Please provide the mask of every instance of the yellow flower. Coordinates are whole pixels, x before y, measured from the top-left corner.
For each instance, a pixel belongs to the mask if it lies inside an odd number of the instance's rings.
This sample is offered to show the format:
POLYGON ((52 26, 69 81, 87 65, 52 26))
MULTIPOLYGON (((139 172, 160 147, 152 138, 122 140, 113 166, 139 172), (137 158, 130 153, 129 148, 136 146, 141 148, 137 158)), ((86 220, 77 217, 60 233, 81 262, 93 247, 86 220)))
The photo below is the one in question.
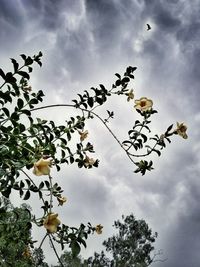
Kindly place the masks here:
POLYGON ((87 138, 88 134, 89 134, 87 130, 83 132, 81 132, 79 131, 80 136, 80 140, 81 142, 85 140, 87 138))
POLYGON ((84 166, 87 167, 93 166, 96 161, 95 159, 91 158, 89 158, 86 154, 86 157, 84 161, 84 166))
POLYGON ((22 89, 27 92, 31 92, 32 91, 32 87, 31 86, 27 86, 22 89))
POLYGON ((188 137, 186 133, 187 127, 184 123, 178 123, 177 121, 177 128, 174 132, 176 133, 185 139, 189 138, 188 137))
POLYGON ((59 224, 60 226, 61 221, 57 218, 58 216, 58 214, 54 213, 49 213, 45 219, 44 218, 43 224, 45 228, 46 228, 49 233, 53 233, 57 232, 57 228, 59 224))
POLYGON ((147 97, 143 97, 138 100, 135 100, 135 104, 136 104, 134 107, 139 110, 142 111, 146 111, 152 108, 153 104, 153 101, 150 99, 145 98, 147 97))
POLYGON ((32 254, 31 256, 31 252, 29 246, 27 246, 22 254, 23 257, 26 258, 31 258, 32 254))
POLYGON ((57 197, 57 199, 59 203, 60 207, 61 206, 67 201, 67 198, 65 197, 59 196, 61 197, 57 197))
POLYGON ((41 158, 40 160, 35 163, 34 162, 34 167, 33 172, 36 176, 47 175, 51 174, 50 173, 50 168, 52 164, 52 160, 50 159, 45 159, 41 158))
POLYGON ((101 224, 97 224, 99 225, 96 225, 95 230, 97 234, 102 234, 102 232, 103 226, 101 224))
POLYGON ((128 103, 131 99, 134 99, 133 89, 132 89, 127 93, 124 95, 128 96, 127 99, 128 103))

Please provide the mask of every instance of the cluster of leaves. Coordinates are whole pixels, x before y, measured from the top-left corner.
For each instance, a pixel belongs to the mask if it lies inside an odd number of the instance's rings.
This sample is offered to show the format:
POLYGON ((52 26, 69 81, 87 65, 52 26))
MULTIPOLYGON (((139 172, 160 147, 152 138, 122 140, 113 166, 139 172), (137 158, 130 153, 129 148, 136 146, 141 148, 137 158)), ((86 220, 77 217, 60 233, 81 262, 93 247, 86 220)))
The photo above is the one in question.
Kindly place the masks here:
MULTIPOLYGON (((122 221, 118 220, 114 222, 114 227, 117 231, 117 233, 103 242, 103 245, 106 249, 106 253, 104 250, 99 253, 95 252, 93 257, 90 257, 86 260, 84 260, 79 257, 75 257, 75 262, 78 262, 80 267, 85 267, 83 266, 92 267, 142 267, 147 267, 153 262, 155 255, 152 255, 152 251, 154 250, 153 244, 155 241, 158 233, 152 233, 152 231, 144 220, 136 220, 132 213, 131 215, 127 216, 126 217, 122 216, 122 221), (111 255, 111 257, 105 256, 108 251, 107 255, 111 255)), ((77 266, 73 264, 73 259, 70 253, 66 252, 61 256, 63 266, 77 266)), ((58 267, 62 265, 58 265, 58 267)))
POLYGON ((4 81, 0 89, 0 102, 1 106, 0 121, 0 191, 5 197, 9 197, 12 189, 19 190, 21 198, 23 196, 26 201, 30 196, 30 192, 38 192, 41 199, 42 195, 42 190, 46 184, 46 189, 49 189, 47 182, 37 186, 28 178, 23 181, 18 178, 21 170, 25 167, 30 169, 37 160, 45 155, 49 156, 53 159, 58 171, 60 170, 60 164, 67 163, 67 164, 77 162, 78 166, 82 168, 86 151, 92 152, 92 146, 88 143, 85 147, 81 142, 77 144, 77 149, 72 152, 68 144, 71 139, 74 132, 78 130, 83 130, 85 124, 84 122, 85 118, 82 116, 71 117, 64 125, 55 125, 54 121, 49 121, 38 118, 35 121, 32 116, 35 106, 43 101, 44 94, 41 90, 36 93, 31 91, 31 87, 28 86, 29 74, 32 70, 32 65, 35 61, 41 66, 41 60, 42 53, 32 57, 21 55, 24 64, 20 67, 16 60, 11 59, 14 68, 14 72, 9 72, 5 74, 0 68, 0 75, 4 81), (14 77, 17 75, 20 76, 20 80, 14 77), (28 124, 26 118, 29 122, 28 124))
POLYGON ((9 201, 5 198, 1 198, 0 215, 0 265, 4 267, 9 266, 13 266, 14 263, 16 267, 31 265, 32 261, 28 258, 23 257, 23 253, 26 249, 29 244, 32 244, 31 235, 30 228, 31 230, 30 215, 28 208, 24 205, 20 208, 13 208, 9 201))
MULTIPOLYGON (((118 78, 112 86, 112 88, 108 90, 103 84, 100 84, 98 88, 91 87, 90 91, 85 90, 83 94, 78 94, 79 99, 72 100, 75 104, 75 108, 80 108, 84 110, 88 113, 88 118, 93 118, 93 113, 92 111, 100 105, 103 105, 112 94, 116 94, 119 95, 123 94, 127 91, 127 87, 131 79, 135 79, 134 78, 133 72, 138 68, 129 66, 126 70, 122 78, 121 75, 117 73, 115 74, 118 78)), ((113 117, 113 112, 108 111, 111 116, 109 117, 113 117)))
MULTIPOLYGON (((123 76, 116 73, 117 79, 112 85, 110 90, 106 89, 104 85, 100 84, 98 88, 92 87, 90 91, 85 90, 83 94, 78 94, 78 99, 72 100, 74 105, 66 104, 62 106, 71 107, 82 113, 65 121, 64 125, 56 125, 54 121, 49 121, 38 118, 34 119, 32 114, 38 110, 62 105, 54 105, 37 107, 43 100, 44 95, 43 91, 33 92, 29 84, 30 74, 32 72, 34 63, 42 66, 41 60, 42 54, 40 51, 39 54, 32 57, 24 55, 20 55, 24 63, 20 66, 15 59, 11 59, 14 71, 6 73, 0 68, 0 77, 3 81, 0 89, 0 191, 3 196, 9 198, 13 188, 18 191, 21 198, 28 200, 32 193, 37 193, 40 199, 43 203, 42 208, 44 212, 43 216, 38 220, 35 215, 30 219, 39 226, 42 226, 46 217, 52 213, 53 203, 52 197, 59 198, 64 190, 56 183, 53 184, 52 177, 48 174, 47 179, 37 184, 33 180, 27 173, 40 159, 44 160, 49 159, 59 172, 62 164, 71 164, 76 163, 79 168, 86 167, 84 168, 98 167, 98 160, 90 159, 87 153, 95 153, 92 143, 82 141, 79 135, 83 134, 86 119, 97 117, 107 128, 120 145, 130 159, 137 167, 136 172, 140 172, 143 176, 147 170, 151 172, 153 163, 143 160, 136 162, 132 159, 136 157, 144 157, 156 152, 160 157, 161 151, 166 145, 164 140, 170 141, 172 124, 161 138, 157 135, 149 138, 150 128, 150 116, 158 111, 151 109, 144 111, 137 110, 142 117, 142 121, 136 120, 132 129, 128 131, 128 140, 120 142, 109 127, 107 122, 114 117, 114 111, 107 111, 109 117, 103 120, 94 110, 99 106, 103 105, 111 95, 127 95, 129 82, 134 78, 133 72, 138 68, 129 66, 126 70, 123 76), (134 154, 132 150, 137 151, 146 148, 147 152, 140 154, 134 154), (50 200, 46 201, 43 192, 49 192, 50 200), (74 143, 72 137, 76 137, 76 145, 74 149, 74 143), (156 143, 152 146, 148 144, 150 140, 156 143)), ((81 249, 81 245, 86 246, 86 240, 90 234, 96 230, 89 224, 86 226, 81 223, 80 228, 70 227, 63 224, 57 227, 57 232, 53 234, 48 232, 46 236, 61 244, 63 250, 66 243, 71 247, 73 256, 77 256, 81 249)), ((146 251, 145 256, 138 252, 134 252, 134 258, 141 259, 141 262, 150 260, 146 255, 151 251, 152 247, 146 241, 141 251, 146 251)), ((104 243, 108 252, 111 245, 111 238, 108 243, 104 243)), ((105 260, 104 256, 95 254, 97 258, 105 260)), ((143 231, 147 240, 149 241, 147 232, 143 231)), ((116 250, 113 255, 117 259, 116 250)), ((150 238, 152 233, 148 232, 150 238)), ((114 244, 117 241, 113 239, 114 244)))
MULTIPOLYGON (((21 55, 24 63, 20 67, 15 59, 11 59, 15 71, 6 73, 0 68, 0 75, 3 81, 0 90, 0 103, 1 107, 0 116, 0 191, 3 196, 9 198, 13 189, 19 191, 19 195, 25 200, 29 199, 32 193, 38 193, 40 198, 43 202, 42 208, 44 211, 43 217, 46 216, 51 208, 51 203, 43 198, 43 192, 49 191, 52 195, 56 197, 60 196, 63 191, 61 187, 56 183, 52 184, 47 180, 41 182, 37 185, 24 170, 28 169, 32 168, 34 163, 41 158, 51 158, 58 171, 60 170, 60 164, 71 164, 76 162, 79 167, 83 167, 86 152, 94 152, 93 147, 90 143, 77 142, 77 146, 74 152, 69 146, 73 134, 78 131, 83 131, 85 124, 85 120, 84 116, 80 116, 72 117, 62 125, 57 126, 53 121, 49 121, 38 118, 34 120, 32 115, 37 105, 43 101, 44 94, 41 90, 35 93, 29 85, 30 72, 33 70, 32 64, 36 62, 41 66, 41 60, 42 52, 32 57, 21 55), (22 178, 21 173, 25 174, 25 178, 22 178)), ((80 251, 80 244, 86 245, 84 240, 91 231, 90 226, 87 232, 81 224, 80 229, 72 228, 64 225, 58 229, 57 235, 60 239, 60 244, 69 243, 74 254, 80 251)), ((34 215, 31 220, 38 225, 42 225, 43 219, 38 221, 34 215)), ((98 167, 98 162, 93 165, 98 167)))
MULTIPOLYGON (((153 170, 153 162, 144 160, 138 161, 139 162, 134 161, 134 158, 139 157, 144 157, 148 156, 153 152, 157 153, 159 157, 161 154, 161 150, 166 147, 165 138, 169 143, 171 134, 170 131, 174 125, 169 126, 165 134, 160 137, 156 134, 154 137, 148 135, 151 133, 150 125, 151 121, 151 116, 158 111, 152 108, 148 110, 143 111, 136 109, 142 118, 142 120, 136 120, 134 126, 128 132, 128 139, 121 142, 117 139, 115 135, 112 136, 121 144, 121 146, 124 150, 129 158, 136 166, 135 173, 139 173, 139 172, 143 175, 148 171, 153 170), (154 144, 150 145, 151 140, 155 140, 154 144), (141 149, 142 153, 138 153, 141 149)), ((106 99, 114 94, 121 95, 127 95, 128 90, 127 88, 131 79, 135 79, 133 73, 138 68, 129 66, 124 73, 122 78, 120 74, 116 73, 117 79, 112 85, 111 89, 108 90, 104 85, 100 84, 98 88, 91 87, 91 92, 85 90, 83 94, 78 94, 79 99, 71 100, 75 103, 75 107, 80 109, 84 112, 86 112, 85 118, 93 118, 94 116, 99 117, 94 111, 99 105, 102 105, 108 100, 106 99)), ((109 128, 106 124, 110 121, 108 120, 114 118, 114 112, 107 110, 108 118, 104 119, 103 123, 109 128)))
MULTIPOLYGON (((157 135, 157 134, 152 137, 148 135, 151 133, 150 125, 151 121, 150 119, 151 115, 152 115, 158 112, 152 108, 152 109, 146 111, 142 111, 138 110, 136 111, 143 117, 142 121, 138 120, 136 120, 134 125, 131 130, 128 131, 128 139, 122 142, 123 145, 128 156, 132 159, 136 158, 137 157, 144 157, 148 156, 153 152, 154 152, 159 156, 161 156, 161 153, 162 149, 166 147, 166 143, 165 141, 166 139, 169 143, 171 142, 170 137, 173 134, 169 131, 171 131, 174 125, 170 125, 167 129, 165 133, 160 136, 157 135), (151 139, 155 142, 151 145, 149 143, 151 139), (141 149, 142 153, 134 153, 140 151, 141 149)), ((140 172, 143 176, 146 172, 146 171, 150 171, 154 169, 152 160, 149 161, 145 160, 141 160, 133 163, 137 166, 137 167, 134 172, 136 173, 140 172)))
POLYGON ((72 253, 72 256, 75 257, 80 253, 81 249, 81 245, 82 245, 86 248, 87 247, 86 242, 87 239, 89 234, 94 233, 95 229, 89 222, 87 226, 86 226, 83 224, 81 224, 79 228, 66 226, 65 224, 62 224, 62 227, 58 227, 58 231, 55 237, 54 237, 58 243, 60 243, 62 249, 64 249, 66 243, 67 244, 68 244, 71 249, 72 253))
POLYGON ((30 256, 30 248, 34 248, 34 241, 32 240, 31 229, 31 207, 23 203, 20 208, 14 208, 13 206, 7 198, 1 197, 0 200, 0 266, 5 267, 9 266, 24 267, 30 266, 41 267, 48 267, 48 264, 44 262, 44 257, 42 249, 35 249, 30 256))

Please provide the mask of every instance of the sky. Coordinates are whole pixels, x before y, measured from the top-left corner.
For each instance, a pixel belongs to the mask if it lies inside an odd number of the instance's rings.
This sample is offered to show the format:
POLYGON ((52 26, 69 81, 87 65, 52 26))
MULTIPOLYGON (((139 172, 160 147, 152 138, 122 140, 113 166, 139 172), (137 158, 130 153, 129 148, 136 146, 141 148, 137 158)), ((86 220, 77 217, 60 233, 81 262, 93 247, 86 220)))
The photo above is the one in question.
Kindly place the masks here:
MULTIPOLYGON (((71 103, 72 99, 76 98, 76 94, 101 83, 110 88, 114 80, 114 73, 123 73, 127 66, 136 66, 135 79, 132 85, 136 99, 145 96, 153 100, 155 109, 159 112, 152 117, 152 132, 162 134, 171 123, 185 122, 188 127, 188 139, 185 140, 178 136, 174 137, 171 144, 163 152, 160 158, 153 156, 155 170, 143 176, 133 173, 134 167, 116 142, 102 124, 97 121, 89 121, 86 127, 89 132, 88 140, 95 145, 95 157, 100 159, 99 169, 79 169, 75 166, 65 166, 59 174, 54 171, 55 180, 63 186, 68 202, 64 207, 56 208, 60 218, 65 224, 76 225, 90 221, 94 225, 100 223, 105 227, 102 236, 93 236, 89 239, 87 251, 83 249, 82 255, 86 257, 102 249, 101 242, 113 234, 113 220, 120 219, 121 215, 133 213, 137 219, 144 219, 154 231, 158 232, 158 238, 155 245, 157 250, 162 249, 164 262, 159 261, 152 264, 153 267, 199 267, 200 257, 200 208, 199 204, 200 198, 199 178, 200 174, 199 138, 200 112, 199 106, 200 98, 199 84, 200 80, 199 62, 200 58, 200 0, 194 0, 78 0, 0 0, 0 67, 5 70, 11 70, 10 58, 20 59, 19 54, 33 55, 43 51, 42 68, 35 68, 30 82, 34 90, 42 89, 46 95, 45 104, 71 103), (151 25, 151 30, 147 31, 147 23, 151 25)), ((138 116, 134 109, 134 103, 127 102, 125 98, 118 97, 108 103, 108 107, 115 112, 115 118, 109 123, 113 131, 122 140, 126 138, 127 130, 131 128, 138 116)), ((36 114, 60 123, 75 113, 65 108, 55 110, 47 110, 36 114)), ((53 265, 57 262, 48 243, 45 243, 46 260, 53 265)), ((43 232, 40 228, 34 232, 38 240, 43 232)), ((99 114, 105 116, 106 107, 100 109, 99 114)), ((38 205, 36 200, 30 204, 37 209, 38 205)))

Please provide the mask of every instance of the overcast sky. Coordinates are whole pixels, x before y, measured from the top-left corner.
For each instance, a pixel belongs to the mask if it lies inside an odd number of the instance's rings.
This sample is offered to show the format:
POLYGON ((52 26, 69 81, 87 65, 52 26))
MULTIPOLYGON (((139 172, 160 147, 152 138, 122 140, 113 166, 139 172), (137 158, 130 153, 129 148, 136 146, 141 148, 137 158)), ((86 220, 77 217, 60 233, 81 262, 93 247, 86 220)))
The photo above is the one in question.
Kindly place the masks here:
MULTIPOLYGON (((199 88, 200 76, 200 0, 194 0, 53 0, 0 0, 0 67, 7 70, 12 67, 9 62, 9 58, 17 58, 22 53, 33 55, 41 50, 44 54, 42 69, 36 67, 32 76, 31 85, 35 90, 42 89, 46 95, 45 103, 70 103, 77 93, 103 82, 108 88, 114 80, 114 72, 123 73, 127 66, 138 66, 133 85, 136 99, 145 96, 154 100, 154 108, 159 111, 153 118, 152 126, 155 133, 162 134, 171 123, 184 122, 188 125, 188 140, 175 136, 172 142, 162 154, 161 158, 153 157, 156 169, 144 176, 133 174, 134 168, 116 142, 99 122, 90 122, 86 127, 90 132, 88 141, 95 142, 96 157, 100 159, 99 169, 80 170, 73 166, 67 166, 59 173, 54 174, 56 180, 64 187, 65 193, 69 201, 64 207, 56 210, 65 224, 78 226, 80 222, 104 225, 104 235, 91 237, 86 251, 81 255, 90 256, 94 250, 101 251, 101 242, 112 234, 112 222, 123 214, 127 215, 133 212, 137 219, 145 219, 151 228, 159 233, 156 245, 156 249, 163 249, 163 257, 168 261, 153 263, 153 267, 199 267, 200 259, 200 190, 199 183, 200 171, 199 140, 200 118, 200 92, 199 88), (153 28, 149 31, 145 30, 147 22, 153 28)), ((117 98, 110 104, 116 113, 115 119, 109 124, 118 136, 126 138, 126 130, 132 127, 137 115, 133 108, 133 104, 127 103, 125 98, 117 98)), ((66 119, 72 112, 65 109, 40 113, 59 122, 66 119)), ((46 243, 47 260, 50 264, 56 262, 46 243)))

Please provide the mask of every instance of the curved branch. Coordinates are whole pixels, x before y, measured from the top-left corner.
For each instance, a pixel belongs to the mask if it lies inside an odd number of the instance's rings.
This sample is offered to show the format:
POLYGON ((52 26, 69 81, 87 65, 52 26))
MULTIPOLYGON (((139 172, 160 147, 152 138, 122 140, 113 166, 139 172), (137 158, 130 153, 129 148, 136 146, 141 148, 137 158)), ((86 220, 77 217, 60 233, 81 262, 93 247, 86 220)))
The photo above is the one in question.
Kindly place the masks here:
POLYGON ((125 148, 124 148, 122 144, 117 137, 106 123, 98 114, 91 110, 83 109, 85 108, 75 107, 74 105, 70 104, 51 104, 53 105, 48 105, 32 109, 30 110, 33 111, 40 110, 49 108, 58 107, 71 107, 77 109, 79 109, 84 112, 84 111, 88 113, 89 115, 91 114, 98 118, 104 125, 111 134, 113 137, 117 142, 120 146, 125 152, 131 161, 132 162, 135 164, 135 163, 131 157, 132 156, 128 153, 127 152, 125 148))
POLYGON ((61 265, 61 267, 65 267, 64 266, 58 254, 54 245, 50 234, 48 234, 51 245, 54 251, 57 258, 61 265))

